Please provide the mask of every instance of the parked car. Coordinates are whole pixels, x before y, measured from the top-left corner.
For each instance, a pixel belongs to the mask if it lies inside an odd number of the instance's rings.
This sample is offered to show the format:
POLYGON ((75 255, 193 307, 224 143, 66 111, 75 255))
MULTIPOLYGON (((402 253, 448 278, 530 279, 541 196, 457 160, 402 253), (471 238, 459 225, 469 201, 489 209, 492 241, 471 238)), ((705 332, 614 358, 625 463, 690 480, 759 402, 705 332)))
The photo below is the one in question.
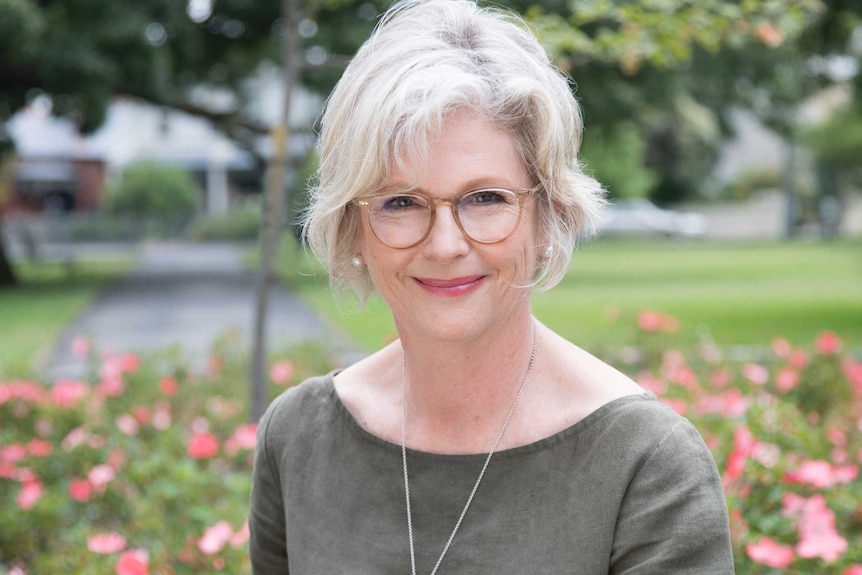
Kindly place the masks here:
POLYGON ((692 238, 703 237, 707 230, 707 220, 703 214, 682 212, 660 208, 648 200, 644 199, 633 199, 629 200, 618 200, 610 204, 606 210, 598 226, 598 236, 627 235, 654 235, 669 237, 692 238))

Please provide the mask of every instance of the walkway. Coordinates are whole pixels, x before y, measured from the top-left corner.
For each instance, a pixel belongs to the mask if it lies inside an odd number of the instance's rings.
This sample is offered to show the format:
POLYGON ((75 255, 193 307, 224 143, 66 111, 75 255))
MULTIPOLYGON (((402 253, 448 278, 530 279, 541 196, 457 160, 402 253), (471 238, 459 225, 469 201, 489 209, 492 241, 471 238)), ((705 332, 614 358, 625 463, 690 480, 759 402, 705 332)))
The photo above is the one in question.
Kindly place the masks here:
MULTIPOLYGON (((61 336, 46 370, 48 377, 83 377, 87 371, 86 363, 72 353, 72 341, 82 335, 89 337, 96 348, 101 350, 149 352, 176 346, 196 365, 203 365, 215 338, 229 330, 237 330, 243 345, 250 346, 254 317, 256 275, 243 266, 241 248, 231 244, 149 243, 142 246, 137 265, 129 275, 106 290, 61 336)), ((325 325, 302 303, 283 289, 273 286, 271 290, 267 328, 269 349, 279 350, 305 339, 325 340, 342 363, 347 363, 356 358, 355 348, 337 328, 325 325)))

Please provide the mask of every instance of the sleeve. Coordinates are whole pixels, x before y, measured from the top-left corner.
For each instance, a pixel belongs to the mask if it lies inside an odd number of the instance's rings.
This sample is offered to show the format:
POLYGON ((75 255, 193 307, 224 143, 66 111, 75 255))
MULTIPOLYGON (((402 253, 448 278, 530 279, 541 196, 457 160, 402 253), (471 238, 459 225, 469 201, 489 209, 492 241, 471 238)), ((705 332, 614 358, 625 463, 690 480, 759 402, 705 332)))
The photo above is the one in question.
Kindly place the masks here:
POLYGON ((715 462, 697 430, 686 419, 675 423, 633 476, 621 506, 615 532, 610 573, 616 575, 725 575, 734 573, 726 502, 715 462))
POLYGON ((253 575, 289 575, 288 565, 286 535, 286 521, 283 500, 282 486, 278 467, 271 457, 269 441, 269 430, 278 402, 275 402, 261 420, 258 430, 257 445, 254 459, 249 519, 249 552, 253 575))

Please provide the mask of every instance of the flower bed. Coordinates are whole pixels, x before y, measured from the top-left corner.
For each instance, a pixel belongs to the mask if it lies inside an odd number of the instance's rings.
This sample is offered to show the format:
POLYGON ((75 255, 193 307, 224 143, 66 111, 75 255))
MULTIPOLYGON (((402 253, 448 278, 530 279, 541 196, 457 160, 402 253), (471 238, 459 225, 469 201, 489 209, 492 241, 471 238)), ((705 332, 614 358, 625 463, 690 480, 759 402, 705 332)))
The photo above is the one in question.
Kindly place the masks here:
MULTIPOLYGON (((166 353, 144 360, 130 354, 99 357, 93 376, 85 381, 56 381, 49 385, 31 381, 0 381, 0 574, 140 574, 249 573, 246 516, 256 426, 247 423, 247 369, 237 341, 227 337, 216 344, 209 366, 201 372, 190 370, 182 359, 166 353)), ((809 349, 798 349, 779 339, 763 350, 721 349, 707 342, 687 353, 672 347, 676 321, 658 312, 644 312, 639 319, 635 346, 603 354, 697 426, 712 450, 723 479, 729 505, 737 573, 772 573, 862 575, 862 480, 858 477, 862 453, 862 362, 850 356, 836 336, 824 332, 809 349)), ((309 344, 274 361, 270 371, 272 397, 284 387, 331 368, 325 353, 309 344)), ((76 347, 82 353, 93 353, 82 340, 76 347)))

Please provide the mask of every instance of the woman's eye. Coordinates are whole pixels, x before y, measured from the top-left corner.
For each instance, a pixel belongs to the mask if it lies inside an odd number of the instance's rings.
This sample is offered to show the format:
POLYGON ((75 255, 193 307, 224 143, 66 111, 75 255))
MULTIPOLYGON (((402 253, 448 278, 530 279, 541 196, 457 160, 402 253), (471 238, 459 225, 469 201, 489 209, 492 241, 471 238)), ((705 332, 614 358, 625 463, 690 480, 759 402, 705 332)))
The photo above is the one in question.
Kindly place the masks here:
POLYGON ((507 203, 505 196, 501 192, 493 190, 481 190, 467 195, 462 201, 463 204, 471 205, 480 204, 507 203))
POLYGON ((395 211, 408 209, 412 207, 421 207, 419 203, 413 197, 407 196, 396 196, 385 199, 382 206, 382 209, 388 211, 395 211))

